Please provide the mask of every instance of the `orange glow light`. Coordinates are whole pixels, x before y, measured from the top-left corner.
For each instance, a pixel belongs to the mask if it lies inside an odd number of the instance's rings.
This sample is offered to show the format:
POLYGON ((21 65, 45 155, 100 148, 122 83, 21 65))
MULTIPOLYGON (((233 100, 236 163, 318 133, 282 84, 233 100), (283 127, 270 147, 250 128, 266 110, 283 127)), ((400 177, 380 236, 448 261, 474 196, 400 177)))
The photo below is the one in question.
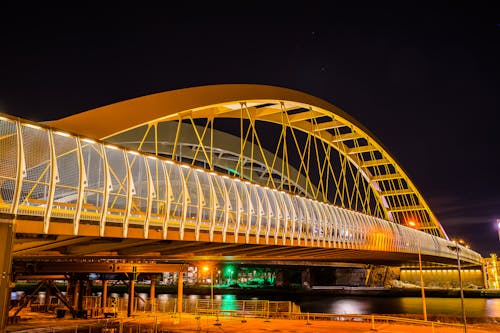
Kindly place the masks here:
POLYGON ((409 226, 413 227, 417 224, 413 221, 409 221, 408 224, 409 226))

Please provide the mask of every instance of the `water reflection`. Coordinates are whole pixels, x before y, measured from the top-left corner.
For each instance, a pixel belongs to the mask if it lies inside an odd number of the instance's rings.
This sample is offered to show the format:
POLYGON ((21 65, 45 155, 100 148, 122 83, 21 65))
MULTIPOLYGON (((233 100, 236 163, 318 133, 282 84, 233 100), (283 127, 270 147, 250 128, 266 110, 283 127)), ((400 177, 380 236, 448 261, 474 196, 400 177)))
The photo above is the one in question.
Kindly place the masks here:
POLYGON ((399 312, 394 312, 396 308, 400 308, 400 299, 394 298, 389 300, 385 299, 364 297, 319 297, 307 298, 308 297, 294 301, 300 306, 302 312, 321 313, 354 314, 388 314, 401 313, 399 312))
POLYGON ((500 299, 486 299, 486 307, 485 305, 486 311, 486 316, 491 317, 500 317, 500 299))
MULTIPOLYGON (((328 313, 351 314, 422 314, 422 302, 420 298, 416 297, 386 298, 360 297, 316 297, 314 298, 306 298, 295 301, 301 308, 302 312, 328 313)), ((476 317, 500 317, 500 299, 465 298, 465 303, 466 315, 476 317)), ((434 298, 430 297, 426 299, 427 313, 437 315, 451 315, 460 316, 462 312, 460 298, 434 298)))
POLYGON ((370 313, 371 308, 369 304, 367 304, 361 300, 357 299, 343 299, 336 302, 332 302, 329 311, 330 313, 347 314, 359 314, 370 313))
POLYGON ((235 310, 237 309, 236 296, 234 295, 226 294, 228 295, 223 295, 222 299, 221 306, 220 308, 223 310, 235 310))
MULTIPOLYGON (((300 298, 292 297, 261 297, 227 294, 223 295, 215 294, 214 299, 221 302, 221 310, 236 310, 236 300, 256 300, 261 299, 279 301, 291 301, 299 305, 302 312, 319 313, 352 314, 422 314, 422 302, 420 297, 339 297, 317 296, 305 296, 300 298)), ((466 315, 476 317, 500 317, 500 298, 487 299, 483 298, 465 298, 466 315)), ((428 315, 448 315, 461 316, 461 303, 460 298, 446 298, 426 297, 426 304, 428 315)), ((197 299, 209 299, 210 295, 190 295, 186 298, 194 301, 197 299)), ((163 294, 158 296, 160 302, 176 295, 171 295, 163 294)))

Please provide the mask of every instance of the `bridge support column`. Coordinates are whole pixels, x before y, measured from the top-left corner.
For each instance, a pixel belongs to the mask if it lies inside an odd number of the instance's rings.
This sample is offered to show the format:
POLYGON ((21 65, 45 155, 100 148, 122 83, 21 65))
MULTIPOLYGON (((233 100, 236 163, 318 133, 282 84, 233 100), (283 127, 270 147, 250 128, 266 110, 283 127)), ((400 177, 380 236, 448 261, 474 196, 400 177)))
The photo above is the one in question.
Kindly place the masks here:
POLYGON ((1 333, 5 332, 8 319, 10 300, 11 283, 12 255, 12 250, 15 230, 15 226, 13 220, 4 219, 0 219, 0 331, 1 333))
POLYGON ((102 294, 101 303, 101 307, 104 308, 107 306, 107 297, 108 281, 107 279, 103 279, 102 282, 102 294))
POLYGON ((80 283, 79 279, 75 276, 73 278, 72 289, 73 287, 73 308, 77 310, 80 308, 78 308, 78 304, 80 293, 80 283))
POLYGON ((183 272, 181 271, 179 272, 178 273, 178 289, 177 306, 177 310, 178 314, 181 314, 183 310, 182 308, 183 302, 183 272))
POLYGON ((151 312, 154 312, 155 310, 155 300, 156 296, 155 295, 156 279, 156 275, 152 275, 150 278, 150 298, 151 308, 151 312))
POLYGON ((83 298, 86 294, 85 293, 86 288, 85 283, 82 276, 79 276, 78 279, 78 293, 77 304, 77 308, 79 312, 83 310, 83 298))
POLYGON ((128 294, 129 292, 128 302, 127 313, 127 317, 130 317, 133 312, 134 302, 135 286, 135 282, 133 277, 131 277, 129 281, 129 287, 128 294))

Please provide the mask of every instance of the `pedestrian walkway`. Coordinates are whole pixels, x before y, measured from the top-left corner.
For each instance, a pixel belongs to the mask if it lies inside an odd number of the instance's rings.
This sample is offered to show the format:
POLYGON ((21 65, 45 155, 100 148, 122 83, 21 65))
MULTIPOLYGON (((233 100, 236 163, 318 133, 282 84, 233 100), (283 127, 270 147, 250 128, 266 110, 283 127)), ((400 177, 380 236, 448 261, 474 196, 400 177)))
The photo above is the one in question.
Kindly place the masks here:
MULTIPOLYGON (((56 319, 53 314, 34 314, 28 317, 24 317, 21 322, 7 326, 7 332, 24 332, 28 333, 63 332, 114 333, 201 332, 237 333, 241 332, 256 333, 282 332, 287 333, 318 333, 343 332, 347 333, 370 332, 405 333, 409 332, 424 333, 458 333, 463 332, 463 327, 458 325, 454 326, 444 325, 437 323, 425 325, 387 322, 374 322, 365 321, 359 322, 335 320, 302 320, 251 318, 235 317, 198 316, 191 314, 184 314, 179 317, 177 314, 155 314, 109 319, 102 318, 94 319, 80 319, 64 318, 56 319)), ((467 333, 490 333, 500 330, 500 324, 479 324, 468 326, 467 333)))

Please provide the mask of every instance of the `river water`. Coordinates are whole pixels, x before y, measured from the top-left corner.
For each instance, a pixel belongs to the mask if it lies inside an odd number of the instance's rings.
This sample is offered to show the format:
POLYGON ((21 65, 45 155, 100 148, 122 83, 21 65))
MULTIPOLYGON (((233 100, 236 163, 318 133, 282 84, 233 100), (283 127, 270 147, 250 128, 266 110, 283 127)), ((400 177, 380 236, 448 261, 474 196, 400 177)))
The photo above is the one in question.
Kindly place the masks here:
MULTIPOLYGON (((422 300, 418 297, 348 297, 310 296, 292 297, 280 296, 279 298, 273 297, 272 300, 287 301, 292 301, 299 305, 302 312, 319 313, 348 314, 422 314, 422 300)), ((495 317, 500 318, 500 298, 465 298, 464 303, 467 316, 474 317, 495 317)), ((427 297, 426 302, 427 314, 431 315, 462 316, 461 302, 460 298, 449 298, 427 297)), ((265 297, 247 297, 239 295, 227 295, 216 295, 215 297, 224 300, 270 299, 265 297)), ((201 298, 207 298, 207 296, 197 296, 201 298)))
MULTIPOLYGON (((381 298, 369 297, 315 297, 295 300, 296 304, 300 305, 302 312, 329 313, 344 314, 422 314, 422 302, 421 298, 413 297, 385 297, 381 298)), ((480 317, 500 317, 500 299, 476 298, 466 298, 464 304, 467 316, 480 317)), ((446 298, 428 297, 426 300, 427 315, 444 315, 461 316, 462 311, 460 298, 446 298)))

